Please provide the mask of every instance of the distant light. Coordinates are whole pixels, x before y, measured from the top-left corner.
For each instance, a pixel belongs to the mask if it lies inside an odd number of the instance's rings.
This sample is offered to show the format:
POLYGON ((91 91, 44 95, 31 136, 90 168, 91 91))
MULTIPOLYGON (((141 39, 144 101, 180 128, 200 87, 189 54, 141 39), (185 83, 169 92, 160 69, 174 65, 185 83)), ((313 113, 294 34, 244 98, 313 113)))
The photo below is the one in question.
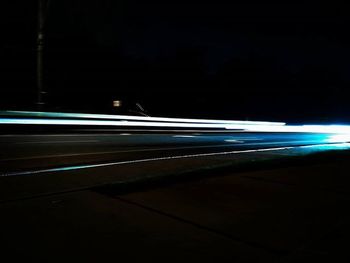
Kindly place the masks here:
POLYGON ((172 137, 177 138, 193 138, 197 136, 187 135, 175 135, 172 137))
POLYGON ((225 140, 225 142, 236 143, 244 143, 244 141, 235 140, 231 139, 227 139, 229 140, 225 140))
POLYGON ((118 100, 114 100, 116 101, 113 101, 113 107, 121 107, 122 105, 122 101, 118 100))

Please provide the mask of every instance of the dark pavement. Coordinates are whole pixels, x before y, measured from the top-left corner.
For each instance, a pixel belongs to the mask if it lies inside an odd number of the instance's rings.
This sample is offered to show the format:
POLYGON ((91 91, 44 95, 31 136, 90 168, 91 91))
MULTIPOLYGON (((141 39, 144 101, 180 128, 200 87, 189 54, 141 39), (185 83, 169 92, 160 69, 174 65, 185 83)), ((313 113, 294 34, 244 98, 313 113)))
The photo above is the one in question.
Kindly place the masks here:
POLYGON ((320 144, 329 143, 335 134, 289 133, 264 133, 242 132, 187 132, 159 133, 153 132, 143 133, 127 132, 110 133, 44 134, 29 134, 25 135, 15 134, 0 135, 0 146, 2 150, 0 154, 0 174, 22 171, 30 171, 34 169, 43 169, 51 167, 59 167, 73 165, 81 165, 112 161, 128 161, 137 159, 154 158, 192 154, 197 154, 269 148, 320 144))
POLYGON ((347 249, 350 230, 349 191, 348 162, 349 154, 342 154, 316 162, 288 165, 284 167, 259 169, 255 171, 228 172, 212 170, 211 176, 190 180, 120 190, 119 186, 100 187, 39 196, 20 200, 2 201, 0 208, 2 255, 10 256, 6 262, 21 260, 40 262, 83 262, 129 261, 180 262, 184 261, 211 262, 348 262, 350 258, 347 249))
POLYGON ((246 133, 203 133, 199 132, 167 133, 123 133, 114 134, 61 134, 1 135, 0 218, 0 239, 3 262, 33 261, 38 262, 78 262, 134 261, 175 262, 185 261, 206 262, 306 262, 312 260, 323 262, 347 262, 350 258, 347 254, 347 238, 350 231, 349 194, 349 143, 335 142, 332 134, 246 133))

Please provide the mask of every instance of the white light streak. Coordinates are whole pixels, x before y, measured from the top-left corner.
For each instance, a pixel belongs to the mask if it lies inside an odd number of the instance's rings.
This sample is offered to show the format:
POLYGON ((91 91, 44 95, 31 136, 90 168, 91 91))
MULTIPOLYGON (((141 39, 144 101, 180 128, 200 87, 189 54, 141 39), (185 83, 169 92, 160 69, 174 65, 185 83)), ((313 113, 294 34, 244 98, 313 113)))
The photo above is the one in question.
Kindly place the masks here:
MULTIPOLYGON (((259 125, 253 125, 251 126, 247 126, 243 129, 248 132, 258 132, 281 133, 319 133, 328 134, 326 133, 333 134, 350 134, 350 126, 342 125, 310 125, 292 126, 284 125, 286 126, 281 126, 259 125)), ((240 126, 234 125, 229 125, 228 124, 227 129, 235 129, 239 127, 240 126)))
POLYGON ((231 139, 227 139, 229 140, 225 140, 225 142, 234 143, 244 143, 244 141, 235 140, 231 139))
POLYGON ((275 126, 284 125, 286 124, 282 122, 252 121, 245 121, 225 120, 199 119, 179 118, 157 117, 132 116, 126 115, 112 115, 94 114, 72 113, 45 112, 40 112, 18 111, 1 111, 0 115, 7 116, 14 116, 35 117, 39 117, 46 118, 50 117, 59 118, 71 118, 94 119, 124 120, 139 121, 164 122, 187 123, 201 123, 224 124, 228 124, 251 125, 271 125, 275 126))
POLYGON ((194 138, 197 136, 185 135, 175 135, 171 137, 178 138, 194 138))
POLYGON ((330 143, 333 143, 350 142, 350 134, 338 134, 336 135, 330 136, 326 141, 330 143))
POLYGON ((197 129, 204 128, 234 130, 242 132, 257 132, 280 133, 310 133, 337 134, 350 135, 350 126, 342 125, 312 125, 290 126, 286 125, 282 126, 270 125, 258 125, 234 124, 236 125, 219 123, 195 123, 159 122, 129 121, 121 120, 117 121, 109 120, 97 120, 63 119, 27 119, 5 118, 0 119, 0 124, 35 125, 61 125, 84 126, 108 126, 131 127, 142 127, 175 128, 193 128, 197 129))
MULTIPOLYGON (((30 125, 64 125, 95 126, 112 126, 135 127, 151 127, 184 128, 201 128, 224 129, 229 129, 229 126, 227 124, 219 123, 193 123, 157 122, 128 121, 122 120, 123 121, 103 120, 85 120, 61 119, 27 119, 5 118, 0 119, 0 124, 7 124, 30 125)), ((240 124, 242 125, 235 125, 235 129, 241 130, 245 129, 247 125, 240 124)))

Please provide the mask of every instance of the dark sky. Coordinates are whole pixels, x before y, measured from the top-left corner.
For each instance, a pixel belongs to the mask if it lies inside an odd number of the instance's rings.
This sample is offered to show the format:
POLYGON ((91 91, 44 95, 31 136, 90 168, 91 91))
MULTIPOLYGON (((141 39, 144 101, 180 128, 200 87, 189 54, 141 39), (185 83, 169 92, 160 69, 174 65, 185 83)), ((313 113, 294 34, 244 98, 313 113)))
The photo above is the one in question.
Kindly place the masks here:
MULTIPOLYGON (((265 3, 227 4, 219 1, 197 2, 190 0, 184 2, 178 1, 157 2, 101 0, 51 0, 47 23, 46 52, 46 78, 48 110, 65 110, 95 112, 111 112, 111 100, 120 98, 131 102, 139 102, 154 115, 158 115, 252 119, 323 122, 350 122, 350 107, 347 101, 348 95, 350 60, 348 29, 350 25, 347 6, 312 4, 269 4, 265 3)), ((36 8, 32 1, 11 0, 4 3, 1 9, 1 22, 4 39, 1 44, 0 80, 1 86, 0 108, 30 109, 35 104, 35 50, 36 8)))

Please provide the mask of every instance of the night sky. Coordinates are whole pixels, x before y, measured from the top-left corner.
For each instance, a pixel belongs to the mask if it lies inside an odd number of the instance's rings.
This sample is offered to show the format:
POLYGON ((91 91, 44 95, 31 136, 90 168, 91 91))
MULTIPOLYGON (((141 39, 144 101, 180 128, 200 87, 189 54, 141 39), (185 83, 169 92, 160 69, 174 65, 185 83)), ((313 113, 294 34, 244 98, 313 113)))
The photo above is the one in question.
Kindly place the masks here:
MULTIPOLYGON (((350 44, 348 33, 350 24, 347 7, 316 4, 228 4, 218 1, 168 1, 164 2, 99 0, 52 0, 48 14, 45 57, 47 95, 45 99, 47 103, 46 110, 106 113, 113 113, 112 100, 121 99, 132 105, 137 102, 144 106, 151 115, 260 120, 275 120, 295 122, 319 122, 350 123, 349 87, 350 81, 350 44)), ((1 3, 0 13, 2 37, 0 52, 0 109, 35 109, 36 90, 35 73, 36 1, 7 0, 1 3)))

